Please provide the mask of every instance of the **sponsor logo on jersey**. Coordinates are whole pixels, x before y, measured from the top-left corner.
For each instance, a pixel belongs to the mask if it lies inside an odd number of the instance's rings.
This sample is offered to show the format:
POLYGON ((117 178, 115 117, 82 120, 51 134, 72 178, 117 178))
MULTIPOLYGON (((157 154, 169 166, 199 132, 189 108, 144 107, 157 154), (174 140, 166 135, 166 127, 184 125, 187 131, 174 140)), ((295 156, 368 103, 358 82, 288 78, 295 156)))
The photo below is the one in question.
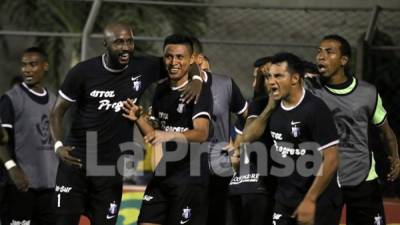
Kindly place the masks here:
POLYGON ((41 137, 41 143, 43 146, 47 145, 51 145, 51 137, 49 127, 49 120, 48 115, 44 114, 41 117, 41 122, 36 124, 36 129, 38 133, 41 137))
POLYGON ((93 90, 92 92, 91 90, 90 96, 96 98, 113 98, 115 97, 115 93, 114 90, 106 91, 93 90))
POLYGON ((55 188, 55 192, 64 193, 69 193, 72 189, 72 187, 60 186, 57 185, 55 188))
POLYGON ((109 99, 107 98, 113 98, 116 96, 114 90, 94 90, 90 92, 90 96, 94 98, 101 98, 99 101, 99 105, 97 109, 100 111, 101 110, 105 110, 105 111, 109 110, 113 110, 116 112, 122 111, 121 110, 123 105, 123 101, 113 102, 109 99))
POLYGON ((276 133, 278 132, 271 131, 271 135, 273 139, 279 140, 283 140, 282 134, 280 133, 276 133))
POLYGON ((108 212, 106 216, 107 219, 111 219, 115 217, 116 217, 117 213, 118 209, 117 211, 118 207, 117 205, 114 200, 113 202, 111 202, 109 207, 108 212))
POLYGON ((122 101, 116 102, 111 102, 111 101, 107 99, 104 99, 99 101, 99 105, 98 110, 106 110, 104 111, 110 110, 114 110, 115 112, 119 112, 122 108, 123 107, 123 103, 122 101))
POLYGON ((235 176, 231 179, 230 184, 231 185, 236 185, 242 183, 251 183, 258 182, 259 178, 259 174, 257 173, 251 173, 253 174, 248 174, 240 176, 235 176))
POLYGON ((275 140, 274 139, 274 144, 273 146, 277 152, 281 153, 282 157, 282 158, 286 158, 289 155, 293 155, 302 156, 306 154, 306 149, 295 148, 292 146, 288 146, 280 145, 282 142, 278 144, 279 143, 275 140))
POLYGON ((164 131, 170 132, 174 132, 181 133, 186 131, 190 129, 186 127, 178 127, 170 126, 166 126, 162 129, 164 129, 164 131))
POLYGON ((183 209, 182 216, 183 219, 180 220, 180 224, 184 224, 188 222, 189 222, 189 221, 191 217, 191 210, 187 205, 187 207, 183 209))

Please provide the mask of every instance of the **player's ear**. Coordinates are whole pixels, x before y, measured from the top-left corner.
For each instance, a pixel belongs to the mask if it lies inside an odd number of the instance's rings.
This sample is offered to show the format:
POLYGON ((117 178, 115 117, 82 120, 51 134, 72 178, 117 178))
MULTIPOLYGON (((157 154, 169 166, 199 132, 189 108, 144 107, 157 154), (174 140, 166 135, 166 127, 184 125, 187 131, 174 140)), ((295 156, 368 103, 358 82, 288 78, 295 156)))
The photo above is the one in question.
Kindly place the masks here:
POLYGON ((295 73, 291 75, 291 77, 292 85, 295 85, 300 82, 300 74, 299 73, 295 73))
POLYGON ((197 62, 195 62, 199 65, 201 65, 204 61, 204 55, 203 54, 199 54, 197 57, 197 62))
POLYGON ((49 65, 47 61, 45 62, 44 63, 44 71, 48 71, 49 65))
POLYGON ((103 45, 106 49, 107 47, 107 43, 105 39, 103 41, 103 45))
POLYGON ((195 58, 193 53, 190 58, 190 64, 191 64, 195 63, 195 58))
POLYGON ((348 56, 341 56, 341 64, 342 66, 346 66, 348 64, 349 60, 348 56))

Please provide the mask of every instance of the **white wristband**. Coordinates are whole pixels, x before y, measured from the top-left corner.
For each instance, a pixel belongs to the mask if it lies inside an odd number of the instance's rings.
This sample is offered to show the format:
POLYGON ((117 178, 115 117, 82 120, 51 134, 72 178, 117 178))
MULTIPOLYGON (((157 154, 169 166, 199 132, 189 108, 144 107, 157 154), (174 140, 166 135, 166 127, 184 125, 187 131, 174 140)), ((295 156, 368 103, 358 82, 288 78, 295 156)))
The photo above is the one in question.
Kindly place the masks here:
POLYGON ((8 161, 4 163, 5 168, 8 170, 9 170, 17 165, 16 164, 14 161, 15 160, 8 160, 8 161))
POLYGON ((54 152, 57 153, 57 150, 58 148, 63 146, 63 143, 60 141, 56 141, 54 145, 54 152))
POLYGON ((201 76, 197 75, 193 75, 192 78, 192 80, 201 80, 199 81, 203 82, 203 78, 202 80, 201 76))

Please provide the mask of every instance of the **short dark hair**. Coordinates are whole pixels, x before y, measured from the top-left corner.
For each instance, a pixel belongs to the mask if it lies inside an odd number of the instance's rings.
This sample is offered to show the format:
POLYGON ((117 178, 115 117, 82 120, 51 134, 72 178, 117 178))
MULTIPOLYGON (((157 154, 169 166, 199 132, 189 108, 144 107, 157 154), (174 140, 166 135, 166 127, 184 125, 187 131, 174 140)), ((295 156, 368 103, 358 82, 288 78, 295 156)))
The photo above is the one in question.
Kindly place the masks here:
POLYGON ((259 67, 266 64, 267 63, 271 62, 272 58, 271 56, 265 56, 267 57, 262 57, 258 59, 254 62, 253 67, 259 67))
POLYGON ((351 56, 351 47, 348 41, 343 37, 339 35, 335 34, 329 34, 331 35, 324 36, 322 40, 322 41, 327 40, 332 40, 336 41, 340 43, 340 49, 341 53, 343 56, 347 56, 350 60, 351 56))
POLYGON ((183 44, 189 46, 190 52, 192 55, 193 51, 193 43, 190 37, 186 35, 177 34, 173 34, 168 36, 164 39, 163 50, 169 44, 183 44))
POLYGON ((47 62, 48 60, 48 56, 46 52, 41 48, 36 46, 28 48, 25 50, 24 50, 23 54, 28 53, 36 53, 40 55, 43 59, 43 60, 47 62))
POLYGON ((303 79, 304 75, 304 67, 303 60, 302 60, 297 56, 291 53, 283 52, 279 53, 278 53, 273 56, 271 62, 272 64, 276 64, 280 63, 287 62, 288 68, 289 73, 293 74, 294 73, 298 73, 303 79))
POLYGON ((190 36, 191 42, 192 40, 193 48, 193 52, 197 54, 203 54, 203 48, 202 44, 197 37, 194 36, 190 36))

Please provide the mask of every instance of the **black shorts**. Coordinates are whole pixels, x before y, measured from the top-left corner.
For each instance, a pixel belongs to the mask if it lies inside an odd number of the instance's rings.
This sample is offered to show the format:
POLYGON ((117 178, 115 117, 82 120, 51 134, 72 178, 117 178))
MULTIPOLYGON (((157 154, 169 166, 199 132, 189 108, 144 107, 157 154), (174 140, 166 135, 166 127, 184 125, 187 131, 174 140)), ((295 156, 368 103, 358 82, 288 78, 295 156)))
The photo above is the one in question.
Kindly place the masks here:
POLYGON ((53 202, 54 193, 54 189, 30 189, 26 192, 18 191, 14 185, 7 185, 3 188, 5 188, 3 209, 1 217, 2 224, 25 224, 29 223, 32 224, 55 225, 55 212, 53 202), (25 223, 22 221, 26 221, 25 223))
POLYGON ((206 224, 207 218, 208 195, 207 190, 207 186, 199 183, 188 182, 183 179, 180 182, 176 179, 161 178, 153 177, 153 178, 148 185, 145 191, 139 216, 138 223, 151 223, 167 225, 185 224, 186 225, 202 225, 206 224))
POLYGON ((117 220, 122 194, 122 178, 120 175, 112 176, 100 176, 92 177, 86 176, 83 171, 60 162, 57 174, 56 185, 56 193, 55 200, 57 220, 57 225, 68 225, 75 224, 79 221, 80 215, 84 214, 88 216, 92 225, 115 225, 117 220))
MULTIPOLYGON (((317 203, 316 207, 316 211, 314 221, 314 225, 338 225, 340 221, 341 213, 341 207, 336 204, 333 201, 332 204, 327 204, 325 203, 321 205, 317 203)), ((294 207, 288 207, 281 203, 277 202, 275 204, 273 216, 273 225, 297 225, 297 219, 291 217, 294 212, 296 208, 294 207)))
POLYGON ((228 214, 231 217, 232 225, 272 225, 272 216, 274 204, 274 200, 273 195, 263 194, 243 194, 241 195, 235 195, 229 197, 230 201, 229 205, 231 209, 228 214))
POLYGON ((377 224, 384 225, 386 224, 385 219, 384 209, 381 191, 380 185, 377 178, 376 180, 362 182, 360 185, 352 187, 343 187, 342 190, 344 203, 346 204, 346 224, 357 225, 373 225, 377 224))

